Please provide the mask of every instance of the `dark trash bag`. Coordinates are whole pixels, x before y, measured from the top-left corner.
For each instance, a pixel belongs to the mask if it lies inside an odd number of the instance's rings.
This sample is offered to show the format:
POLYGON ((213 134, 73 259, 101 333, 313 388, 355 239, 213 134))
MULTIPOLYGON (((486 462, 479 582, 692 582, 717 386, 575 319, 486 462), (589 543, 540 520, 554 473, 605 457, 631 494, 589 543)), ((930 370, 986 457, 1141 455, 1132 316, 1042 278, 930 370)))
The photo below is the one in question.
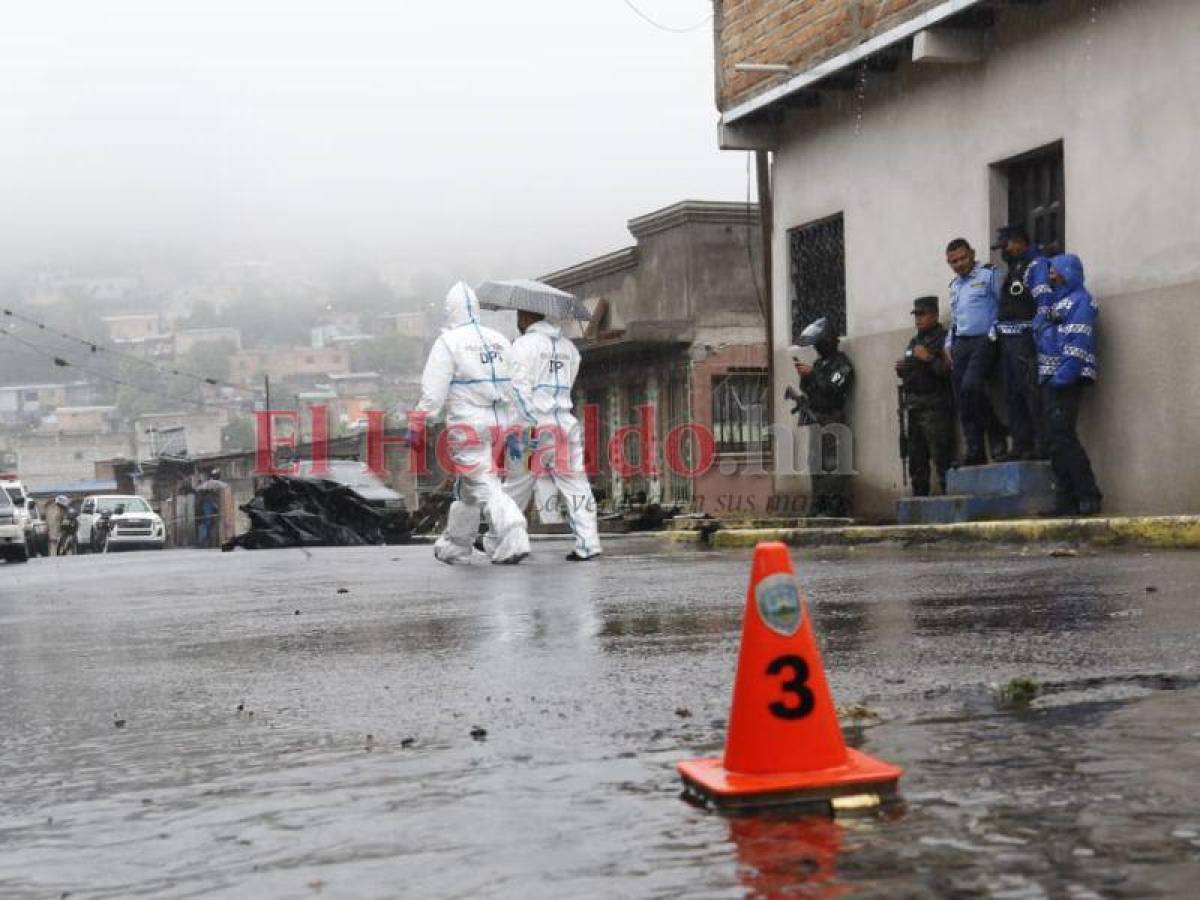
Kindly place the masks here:
POLYGON ((221 549, 231 550, 237 547, 252 549, 311 546, 349 546, 397 543, 397 538, 408 538, 408 532, 398 535, 379 512, 368 505, 350 488, 332 481, 272 476, 251 500, 241 507, 251 521, 250 530, 226 543, 221 549))

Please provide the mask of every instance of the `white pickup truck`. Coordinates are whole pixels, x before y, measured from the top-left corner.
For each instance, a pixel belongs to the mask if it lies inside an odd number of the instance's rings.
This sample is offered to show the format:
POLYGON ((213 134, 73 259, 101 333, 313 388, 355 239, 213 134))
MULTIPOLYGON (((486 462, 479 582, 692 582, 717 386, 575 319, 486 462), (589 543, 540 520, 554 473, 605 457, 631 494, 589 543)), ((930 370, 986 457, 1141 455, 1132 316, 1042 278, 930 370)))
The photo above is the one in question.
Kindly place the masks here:
POLYGON ((0 486, 0 555, 9 562, 23 563, 29 560, 25 536, 25 528, 21 516, 25 506, 14 503, 8 492, 0 486))
POLYGON ((78 552, 104 552, 122 549, 162 549, 165 542, 164 522, 142 497, 134 495, 93 495, 84 498, 78 518, 77 534, 78 552), (96 527, 103 520, 106 526, 106 534, 96 527))

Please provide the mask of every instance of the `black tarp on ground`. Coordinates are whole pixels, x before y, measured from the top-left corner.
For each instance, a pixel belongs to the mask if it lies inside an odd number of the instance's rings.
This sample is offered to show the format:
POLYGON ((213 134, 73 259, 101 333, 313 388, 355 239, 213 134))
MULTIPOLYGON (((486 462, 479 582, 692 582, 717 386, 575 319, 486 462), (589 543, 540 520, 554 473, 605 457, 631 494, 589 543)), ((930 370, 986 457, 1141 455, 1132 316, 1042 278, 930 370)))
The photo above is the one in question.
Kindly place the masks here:
POLYGON ((222 549, 262 549, 303 546, 344 546, 401 543, 409 537, 408 516, 402 511, 385 515, 369 505, 350 488, 332 481, 272 476, 251 501, 240 507, 252 521, 250 530, 226 543, 222 549))

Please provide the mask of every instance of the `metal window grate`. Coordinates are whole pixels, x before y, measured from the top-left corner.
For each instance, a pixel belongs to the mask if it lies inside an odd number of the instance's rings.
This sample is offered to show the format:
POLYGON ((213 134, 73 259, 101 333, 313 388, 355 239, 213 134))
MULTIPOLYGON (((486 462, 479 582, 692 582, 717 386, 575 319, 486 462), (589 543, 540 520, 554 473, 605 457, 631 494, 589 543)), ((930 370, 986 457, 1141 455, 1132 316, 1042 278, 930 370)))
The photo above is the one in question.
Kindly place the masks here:
POLYGON ((720 453, 735 452, 748 452, 761 446, 766 441, 765 418, 767 391, 767 373, 763 371, 745 371, 731 373, 713 380, 713 434, 716 451, 720 453))
POLYGON ((1034 241, 1047 253, 1061 253, 1065 251, 1066 222, 1063 147, 1061 143, 1027 155, 1005 166, 1008 182, 1008 219, 1010 223, 1025 225, 1034 241))
MULTIPOLYGON (((624 424, 636 426, 640 423, 639 409, 647 403, 648 397, 647 389, 645 383, 626 385, 624 392, 624 424)), ((649 491, 648 477, 639 471, 624 479, 624 495, 627 502, 642 502, 649 491)), ((640 470, 645 449, 640 440, 629 438, 624 442, 623 451, 626 462, 640 470)))
MULTIPOLYGON (((659 429, 664 438, 675 428, 692 422, 690 406, 689 386, 686 370, 676 370, 671 372, 666 384, 666 403, 662 404, 665 420, 659 429)), ((669 467, 664 467, 664 499, 673 502, 690 503, 693 497, 693 488, 692 479, 671 471, 669 467)), ((680 454, 684 465, 690 470, 695 462, 695 449, 691 440, 685 440, 680 443, 680 454)))
POLYGON ((841 213, 832 217, 792 229, 788 232, 792 302, 792 340, 796 341, 805 327, 821 317, 828 318, 840 336, 846 334, 847 321, 844 228, 844 218, 841 213))

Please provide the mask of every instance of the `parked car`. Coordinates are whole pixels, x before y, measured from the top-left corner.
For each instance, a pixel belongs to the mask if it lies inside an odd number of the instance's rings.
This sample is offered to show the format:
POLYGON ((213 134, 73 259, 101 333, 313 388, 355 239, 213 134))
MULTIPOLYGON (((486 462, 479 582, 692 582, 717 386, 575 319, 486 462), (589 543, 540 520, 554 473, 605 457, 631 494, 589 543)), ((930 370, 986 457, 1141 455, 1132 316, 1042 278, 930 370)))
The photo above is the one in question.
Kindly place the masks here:
POLYGON ((27 497, 23 484, 13 476, 9 475, 0 476, 0 488, 4 489, 15 509, 14 518, 26 533, 27 549, 28 547, 28 540, 31 530, 31 520, 27 505, 27 497))
POLYGON ((39 555, 49 557, 49 525, 41 509, 33 499, 26 499, 25 504, 28 514, 25 533, 26 537, 27 550, 30 556, 39 555))
POLYGON ((84 498, 78 518, 77 533, 77 546, 80 553, 113 551, 123 549, 162 549, 165 542, 165 528, 162 519, 152 509, 144 498, 134 495, 92 495, 84 498))
POLYGON ((319 475, 312 473, 312 461, 302 460, 299 464, 298 477, 310 480, 328 480, 348 487, 369 506, 378 511, 383 518, 382 531, 389 542, 401 540, 410 533, 410 519, 404 497, 385 484, 369 470, 365 463, 355 460, 329 460, 327 473, 319 475))
POLYGON ((15 504, 5 488, 0 487, 0 555, 9 562, 25 563, 29 558, 25 538, 25 530, 19 516, 22 509, 15 504))

